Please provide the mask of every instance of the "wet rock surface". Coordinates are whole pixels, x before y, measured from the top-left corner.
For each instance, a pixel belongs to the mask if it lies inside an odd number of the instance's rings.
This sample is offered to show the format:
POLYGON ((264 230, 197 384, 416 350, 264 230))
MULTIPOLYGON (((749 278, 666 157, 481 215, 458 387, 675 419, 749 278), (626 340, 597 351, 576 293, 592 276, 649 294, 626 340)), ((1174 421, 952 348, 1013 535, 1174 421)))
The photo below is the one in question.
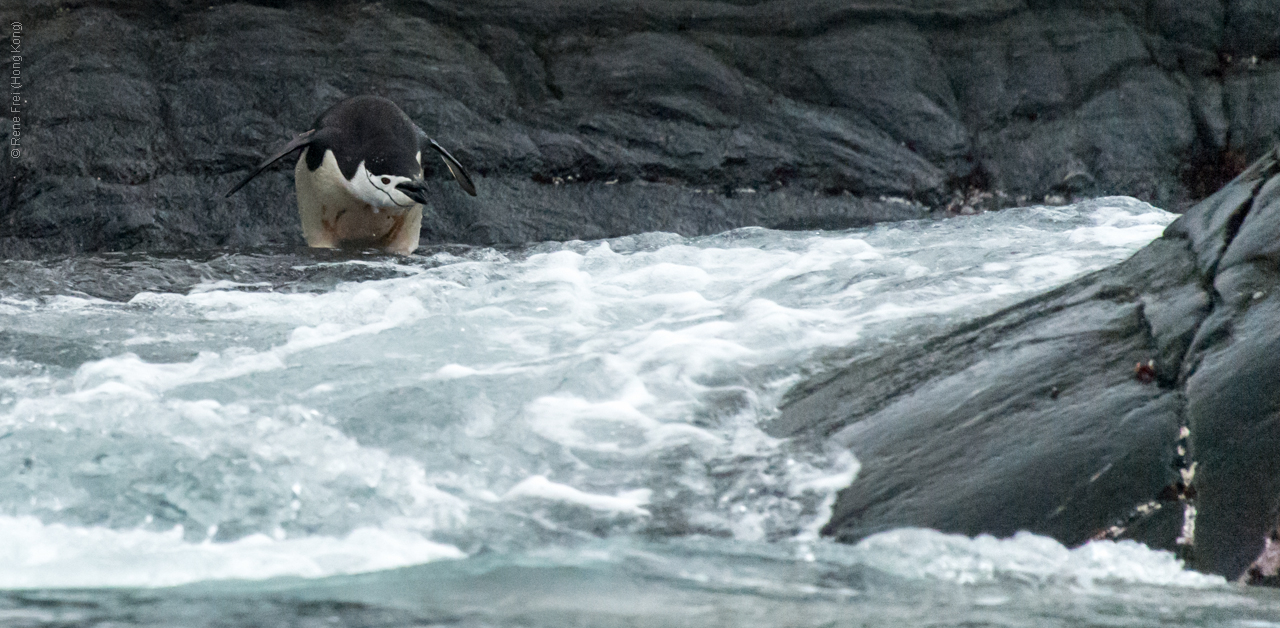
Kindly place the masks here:
MULTIPOLYGON (((1135 365, 1155 358, 1159 339, 1145 314, 1151 303, 1205 306, 1184 242, 1162 241, 1126 263, 928 343, 913 352, 857 361, 833 378, 794 395, 773 427, 775 435, 816 432, 837 446, 849 447, 864 466, 853 486, 842 494, 826 532, 848 541, 904 525, 1005 536, 1027 529, 1076 545, 1125 520, 1132 509, 1152 499, 1178 479, 1175 448, 1180 426, 1180 393, 1173 387, 1135 377, 1135 365)), ((1148 544, 1171 548, 1182 521, 1160 527, 1148 544)))
POLYGON ((1073 545, 1095 538, 1131 538, 1179 552, 1199 570, 1257 582, 1275 581, 1274 542, 1280 508, 1280 379, 1280 274, 1275 234, 1280 216, 1280 149, 1274 149, 1234 181, 1175 221, 1161 238, 1125 262, 910 349, 844 358, 848 365, 793 389, 770 429, 775 435, 814 439, 850 449, 863 465, 857 480, 840 495, 825 533, 850 542, 895 526, 923 526, 968 534, 1034 531, 1073 545))
POLYGON ((220 194, 266 154, 309 126, 322 109, 347 96, 369 92, 389 97, 479 175, 480 198, 464 198, 432 163, 435 201, 424 223, 423 241, 486 244, 614 236, 657 229, 695 235, 748 225, 789 228, 840 228, 921 216, 930 209, 1009 205, 1020 200, 1122 193, 1174 208, 1213 191, 1280 137, 1280 47, 1274 3, 1209 0, 1190 2, 1024 2, 1012 0, 835 2, 811 0, 665 2, 400 0, 369 4, 188 3, 176 2, 32 2, 17 10, 23 26, 23 155, 0 160, 0 257, 108 250, 159 250, 301 244, 289 168, 278 166, 228 201, 220 194))

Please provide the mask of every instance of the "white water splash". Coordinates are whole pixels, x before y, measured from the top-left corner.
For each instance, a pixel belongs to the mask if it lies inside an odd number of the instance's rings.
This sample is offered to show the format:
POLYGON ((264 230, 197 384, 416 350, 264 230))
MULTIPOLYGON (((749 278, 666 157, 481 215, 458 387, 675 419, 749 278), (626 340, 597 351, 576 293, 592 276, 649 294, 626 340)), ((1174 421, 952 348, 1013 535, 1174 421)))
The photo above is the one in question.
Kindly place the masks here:
POLYGON ((92 299, 12 295, 0 301, 0 327, 25 335, 31 348, 0 359, 0 520, 0 556, 17 557, 0 586, 124 586, 283 575, 317 576, 391 567, 476 551, 532 548, 591 537, 714 535, 750 542, 814 540, 839 489, 850 484, 859 466, 847 450, 815 451, 766 435, 759 426, 823 351, 866 343, 906 342, 1017 301, 1124 258, 1156 235, 1174 216, 1132 199, 1101 199, 1072 207, 1019 209, 945 221, 905 223, 844 232, 780 232, 749 228, 699 239, 651 233, 601 242, 546 243, 517 252, 482 251, 464 258, 440 253, 427 264, 385 262, 406 276, 346 284, 316 294, 261 291, 266 281, 208 282, 185 294, 141 293, 125 304, 92 299), (64 557, 46 563, 25 553, 27 547, 64 548, 64 557), (76 561, 101 566, 79 574, 61 568, 76 561), (167 570, 157 567, 169 555, 186 557, 167 570))

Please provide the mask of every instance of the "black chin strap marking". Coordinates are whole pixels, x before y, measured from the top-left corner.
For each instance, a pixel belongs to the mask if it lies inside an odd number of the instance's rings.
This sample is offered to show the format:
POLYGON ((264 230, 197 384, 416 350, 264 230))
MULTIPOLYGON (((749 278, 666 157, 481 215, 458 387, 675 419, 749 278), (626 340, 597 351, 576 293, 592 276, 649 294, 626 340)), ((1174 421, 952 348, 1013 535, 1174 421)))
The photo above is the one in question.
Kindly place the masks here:
POLYGON ((397 202, 391 194, 377 185, 374 180, 376 177, 365 168, 366 177, 372 186, 377 190, 387 196, 388 200, 397 207, 410 207, 415 203, 411 203, 407 205, 403 205, 397 202))

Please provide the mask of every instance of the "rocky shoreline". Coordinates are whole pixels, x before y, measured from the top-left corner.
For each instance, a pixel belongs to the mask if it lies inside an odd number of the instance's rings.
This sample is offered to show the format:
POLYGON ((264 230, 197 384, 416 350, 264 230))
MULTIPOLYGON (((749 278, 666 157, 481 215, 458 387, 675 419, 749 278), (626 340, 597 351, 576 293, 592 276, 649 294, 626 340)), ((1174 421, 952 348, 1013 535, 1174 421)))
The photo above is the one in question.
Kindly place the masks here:
POLYGON ((308 127, 321 110, 345 96, 373 92, 393 99, 477 173, 482 196, 465 200, 438 178, 437 201, 424 223, 423 242, 490 244, 606 237, 657 229, 695 235, 749 225, 784 228, 843 228, 946 211, 963 212, 1035 201, 1125 193, 1175 210, 1213 191, 1280 138, 1280 7, 1265 1, 1100 2, 767 0, 481 1, 434 0, 276 5, 171 0, 98 2, 48 0, 15 11, 25 31, 25 154, 0 162, 0 257, 108 250, 165 251, 300 243, 289 168, 273 169, 244 194, 225 201, 219 193, 276 146, 308 127))
POLYGON ((1157 240, 1127 261, 908 350, 851 359, 850 364, 793 390, 770 429, 774 435, 813 439, 828 446, 848 447, 863 464, 859 478, 841 494, 825 532, 849 543, 886 529, 914 525, 967 534, 1009 535, 1026 529, 1073 545, 1100 538, 1128 538, 1180 553, 1195 569, 1249 582, 1277 582, 1276 539, 1280 536, 1280 388, 1275 383, 1280 364, 1280 273, 1280 151, 1278 147, 1217 193, 1188 211, 1157 240))

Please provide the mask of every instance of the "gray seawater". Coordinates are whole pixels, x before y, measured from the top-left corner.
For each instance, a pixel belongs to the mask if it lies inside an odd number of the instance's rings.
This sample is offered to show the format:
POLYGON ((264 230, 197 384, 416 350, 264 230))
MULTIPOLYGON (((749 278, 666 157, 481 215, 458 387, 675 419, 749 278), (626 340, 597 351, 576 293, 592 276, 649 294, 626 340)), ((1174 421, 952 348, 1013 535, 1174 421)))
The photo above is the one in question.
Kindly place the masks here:
POLYGON ((0 263, 0 626, 426 626, 845 626, 1280 626, 1280 597, 1185 570, 1171 555, 1131 543, 1098 542, 1071 550, 1043 537, 965 538, 927 530, 897 529, 845 547, 817 537, 837 491, 857 481, 858 462, 848 451, 769 437, 762 429, 788 387, 857 353, 910 343, 1121 260, 1160 234, 1173 215, 1131 199, 1106 198, 1066 207, 1025 208, 943 221, 902 223, 841 232, 780 232, 749 228, 696 239, 658 233, 593 242, 546 243, 510 250, 442 246, 404 259, 307 250, 211 251, 182 256, 108 255, 0 263))

